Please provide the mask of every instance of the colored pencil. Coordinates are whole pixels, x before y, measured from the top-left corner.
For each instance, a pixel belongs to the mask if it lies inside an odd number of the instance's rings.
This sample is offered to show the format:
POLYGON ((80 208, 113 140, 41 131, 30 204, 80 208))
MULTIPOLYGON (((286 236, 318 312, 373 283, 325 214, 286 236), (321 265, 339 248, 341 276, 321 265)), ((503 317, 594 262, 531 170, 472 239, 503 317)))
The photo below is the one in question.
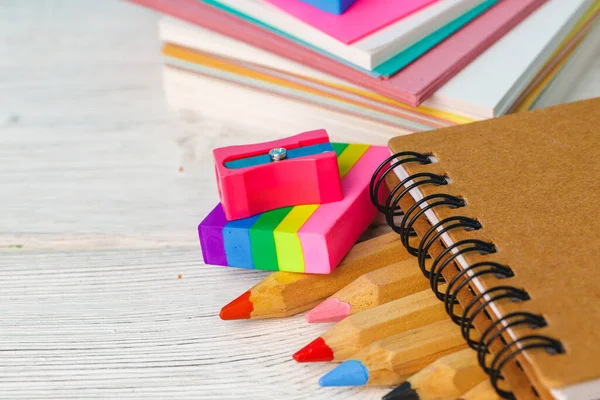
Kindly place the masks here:
POLYGON ((460 332, 460 328, 448 319, 436 323, 419 327, 375 342, 352 356, 350 360, 344 362, 322 377, 319 382, 321 386, 351 386, 374 385, 393 385, 398 384, 439 358, 463 349, 467 347, 466 343, 460 332))
POLYGON ((501 398, 496 392, 490 382, 488 378, 470 390, 466 393, 458 397, 459 400, 501 400, 501 398))
POLYGON ((385 400, 435 400, 455 398, 465 393, 486 379, 486 375, 477 362, 476 352, 468 348, 463 350, 444 356, 410 377, 403 383, 382 398, 385 400))
POLYGON ((356 244, 332 273, 327 275, 317 275, 283 272, 275 272, 221 309, 220 317, 225 320, 285 317, 309 310, 325 298, 331 295, 361 275, 374 270, 408 258, 409 255, 401 244, 397 234, 392 232, 381 236, 356 244))
POLYGON ((411 258, 370 272, 361 276, 318 305, 306 314, 306 319, 308 323, 319 322, 337 322, 348 316, 389 302, 426 289, 429 285, 428 280, 424 278, 418 267, 415 259, 411 258))
POLYGON ((344 361, 362 349, 379 340, 416 328, 430 324, 448 318, 444 310, 444 306, 435 296, 431 290, 428 289, 408 296, 350 316, 339 322, 319 337, 294 354, 293 358, 299 362, 344 361))

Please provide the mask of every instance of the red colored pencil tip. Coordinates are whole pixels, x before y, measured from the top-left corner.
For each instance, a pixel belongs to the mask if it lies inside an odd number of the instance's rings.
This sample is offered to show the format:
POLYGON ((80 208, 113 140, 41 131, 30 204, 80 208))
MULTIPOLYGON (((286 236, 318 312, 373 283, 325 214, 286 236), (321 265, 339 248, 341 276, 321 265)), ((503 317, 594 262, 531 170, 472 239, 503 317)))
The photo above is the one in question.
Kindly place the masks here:
POLYGON ((251 292, 249 290, 223 307, 220 313, 220 318, 224 320, 249 319, 251 314, 253 310, 253 305, 250 299, 251 292))
POLYGON ((332 350, 325 342, 321 337, 319 337, 297 352, 293 356, 294 360, 298 362, 324 362, 331 361, 335 358, 332 350))

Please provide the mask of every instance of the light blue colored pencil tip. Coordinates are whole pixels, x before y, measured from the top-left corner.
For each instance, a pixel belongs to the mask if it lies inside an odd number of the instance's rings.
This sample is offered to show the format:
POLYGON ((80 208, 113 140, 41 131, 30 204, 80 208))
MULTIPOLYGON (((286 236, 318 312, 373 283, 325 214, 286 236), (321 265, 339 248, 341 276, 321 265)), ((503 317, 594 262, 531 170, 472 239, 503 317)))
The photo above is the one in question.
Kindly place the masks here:
POLYGON ((350 360, 342 363, 334 369, 322 377, 319 381, 320 386, 326 387, 329 386, 361 386, 366 384, 368 380, 368 371, 362 363, 354 360, 350 360))

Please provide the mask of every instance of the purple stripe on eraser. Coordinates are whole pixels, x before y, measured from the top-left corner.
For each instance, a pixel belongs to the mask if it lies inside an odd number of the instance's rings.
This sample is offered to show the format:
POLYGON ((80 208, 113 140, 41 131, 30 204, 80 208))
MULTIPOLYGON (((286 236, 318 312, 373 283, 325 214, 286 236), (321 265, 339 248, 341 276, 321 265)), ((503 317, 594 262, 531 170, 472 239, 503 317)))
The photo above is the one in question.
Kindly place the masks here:
POLYGON ((227 260, 222 232, 223 229, 228 222, 226 218, 221 204, 219 203, 203 221, 198 225, 198 230, 203 257, 206 264, 227 266, 227 260))

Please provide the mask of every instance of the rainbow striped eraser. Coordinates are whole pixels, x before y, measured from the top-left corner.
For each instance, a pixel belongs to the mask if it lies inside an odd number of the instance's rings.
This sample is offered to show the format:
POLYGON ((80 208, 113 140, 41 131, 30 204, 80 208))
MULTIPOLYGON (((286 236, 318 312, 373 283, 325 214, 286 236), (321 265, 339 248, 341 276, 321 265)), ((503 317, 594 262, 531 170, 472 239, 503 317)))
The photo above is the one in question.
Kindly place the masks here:
POLYGON ((226 219, 222 205, 218 204, 198 226, 198 230, 204 261, 207 264, 254 269, 305 273, 328 274, 335 268, 376 216, 376 208, 371 204, 369 196, 369 182, 376 169, 391 153, 386 146, 332 143, 337 159, 342 184, 343 200, 319 205, 301 205, 276 209, 247 218, 231 221, 226 219))

